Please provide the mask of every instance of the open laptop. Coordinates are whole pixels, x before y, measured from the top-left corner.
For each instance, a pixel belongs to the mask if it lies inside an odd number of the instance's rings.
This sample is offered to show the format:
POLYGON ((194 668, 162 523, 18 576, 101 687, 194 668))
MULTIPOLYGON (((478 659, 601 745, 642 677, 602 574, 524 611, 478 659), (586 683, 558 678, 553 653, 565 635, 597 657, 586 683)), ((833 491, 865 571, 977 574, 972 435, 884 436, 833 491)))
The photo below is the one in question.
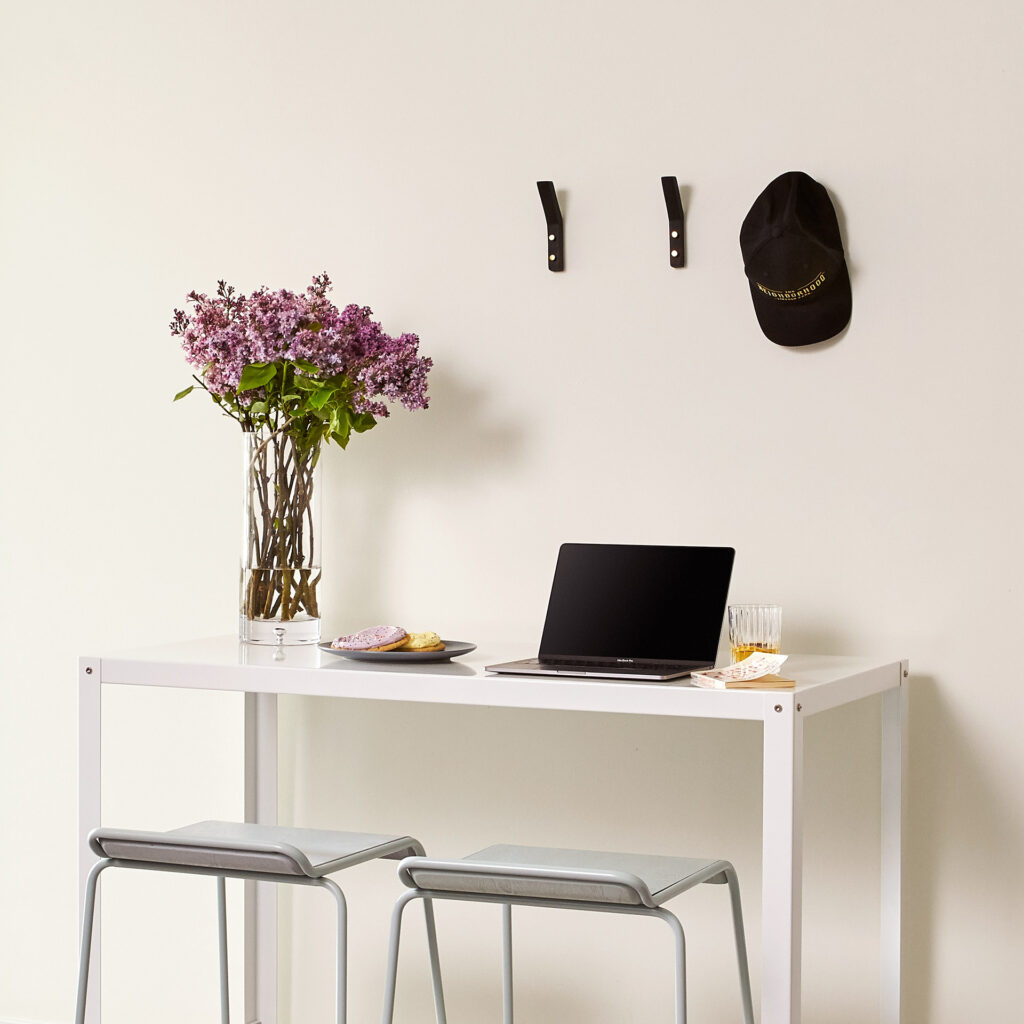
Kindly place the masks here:
POLYGON ((518 674, 565 675, 643 680, 670 680, 714 666, 722 627, 735 552, 733 548, 569 543, 560 546, 538 657, 487 666, 490 672, 518 674))

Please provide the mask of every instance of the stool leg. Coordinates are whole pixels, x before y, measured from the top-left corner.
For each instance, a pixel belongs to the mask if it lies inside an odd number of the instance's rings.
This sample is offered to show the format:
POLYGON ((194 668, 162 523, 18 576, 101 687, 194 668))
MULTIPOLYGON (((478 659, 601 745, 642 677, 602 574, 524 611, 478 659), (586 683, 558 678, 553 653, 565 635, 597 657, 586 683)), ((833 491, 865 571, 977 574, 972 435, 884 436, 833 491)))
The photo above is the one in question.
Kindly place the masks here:
POLYGON ((745 1024, 754 1024, 751 990, 738 878, 734 869, 730 866, 725 872, 730 894, 734 927, 744 1020, 745 1024))
POLYGON ((503 959, 503 1024, 513 1024, 513 972, 512 949, 512 904, 502 904, 503 959))
POLYGON ((230 1024, 227 934, 226 886, 225 876, 217 876, 219 958, 220 962, 220 984, 221 1018, 222 1024, 230 1024))
POLYGON ((651 914, 659 917, 669 925, 673 932, 675 939, 675 1024, 686 1024, 687 1011, 686 1005, 685 946, 685 935, 680 922, 672 913, 661 908, 651 909, 651 914))
POLYGON ((393 1024, 401 927, 404 908, 414 899, 423 898, 424 904, 437 1024, 446 1024, 446 1013, 443 996, 436 939, 436 932, 433 914, 432 900, 416 890, 410 889, 399 897, 393 910, 386 971, 382 1024, 393 1024))
POLYGON ((446 1015, 440 969, 435 923, 432 900, 425 897, 423 900, 432 983, 436 1020, 438 1024, 446 1024, 446 1015))
POLYGON ((342 890, 329 878, 321 878, 318 883, 331 891, 335 898, 337 906, 336 971, 336 991, 335 995, 336 1011, 336 1024, 345 1024, 347 1012, 347 904, 342 890))
POLYGON ((104 859, 97 862, 92 868, 88 877, 83 910, 83 914, 75 1024, 84 1024, 91 955, 97 884, 100 873, 113 862, 109 859, 104 859))
POLYGON ((385 982, 385 988, 382 1024, 393 1024, 395 995, 400 936, 404 908, 410 901, 419 895, 413 890, 407 890, 397 900, 392 914, 385 982))

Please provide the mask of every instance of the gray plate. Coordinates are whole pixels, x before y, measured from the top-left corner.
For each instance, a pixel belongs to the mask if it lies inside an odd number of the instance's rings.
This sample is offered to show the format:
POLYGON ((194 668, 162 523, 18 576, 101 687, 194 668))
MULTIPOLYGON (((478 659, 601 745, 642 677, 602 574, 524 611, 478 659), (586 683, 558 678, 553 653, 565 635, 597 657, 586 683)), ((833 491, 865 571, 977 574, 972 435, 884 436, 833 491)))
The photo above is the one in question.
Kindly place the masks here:
POLYGON ((319 649, 327 653, 344 657, 353 660, 380 662, 441 662, 468 653, 476 649, 475 644, 465 642, 444 640, 445 649, 438 651, 410 651, 404 652, 396 650, 379 652, 371 651, 347 650, 333 648, 329 642, 322 642, 318 644, 319 649))

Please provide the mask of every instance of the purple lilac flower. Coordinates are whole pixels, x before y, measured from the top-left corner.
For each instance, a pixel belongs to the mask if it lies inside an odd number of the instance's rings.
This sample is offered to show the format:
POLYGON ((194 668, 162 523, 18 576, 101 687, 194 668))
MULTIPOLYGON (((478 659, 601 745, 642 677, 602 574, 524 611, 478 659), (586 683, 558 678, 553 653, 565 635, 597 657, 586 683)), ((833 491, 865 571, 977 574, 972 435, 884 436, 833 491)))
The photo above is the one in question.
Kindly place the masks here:
POLYGON ((380 416, 390 415, 384 401, 395 401, 412 410, 428 408, 427 375, 433 360, 418 355, 418 335, 406 333, 396 338, 386 335, 368 307, 349 305, 341 312, 326 296, 332 285, 326 273, 315 277, 303 294, 282 289, 273 293, 263 286, 246 298, 222 281, 215 297, 193 292, 188 296, 193 308, 191 314, 176 309, 170 326, 172 335, 179 336, 188 362, 198 371, 207 390, 216 396, 235 392, 246 364, 303 360, 315 366, 321 379, 344 374, 356 387, 351 400, 354 410, 380 416))

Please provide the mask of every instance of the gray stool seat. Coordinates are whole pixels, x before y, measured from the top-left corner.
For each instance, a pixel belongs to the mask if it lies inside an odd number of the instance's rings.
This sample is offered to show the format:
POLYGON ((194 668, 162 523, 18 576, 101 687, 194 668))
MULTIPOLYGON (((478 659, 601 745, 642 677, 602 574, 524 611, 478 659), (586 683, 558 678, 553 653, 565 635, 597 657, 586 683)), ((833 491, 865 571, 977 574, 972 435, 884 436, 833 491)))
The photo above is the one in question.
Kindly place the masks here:
MULTIPOLYGON (((330 890, 337 904, 336 975, 336 1023, 344 1024, 346 1016, 347 907, 343 891, 327 875, 371 860, 383 858, 398 859, 425 855, 422 845, 413 837, 275 826, 225 821, 205 821, 164 832, 99 828, 90 833, 89 845, 99 858, 90 873, 85 892, 76 1018, 76 1024, 84 1024, 98 878, 103 871, 111 867, 215 876, 217 882, 222 1024, 229 1023, 227 962, 226 877, 317 886, 330 890)), ((424 902, 432 964, 436 966, 436 940, 430 902, 424 902)))
MULTIPOLYGON (((516 905, 655 916, 669 924, 676 939, 675 1024, 686 1022, 685 939, 680 921, 661 905, 700 883, 727 884, 730 895, 744 1024, 753 1024, 753 1011, 737 875, 732 865, 726 860, 704 859, 510 845, 494 845, 460 860, 440 860, 414 854, 399 864, 399 877, 410 889, 399 898, 393 916, 386 982, 383 1024, 393 1023, 402 912, 411 900, 455 900, 501 904, 503 908, 503 1024, 513 1024, 511 908, 516 905)), ((438 1024, 447 1022, 434 950, 430 950, 435 976, 435 1007, 438 1024)))
POLYGON ((702 882, 726 883, 727 861, 506 845, 495 845, 457 861, 443 861, 420 857, 408 857, 399 867, 400 878, 406 885, 416 888, 504 897, 609 903, 657 907, 689 888, 702 882))
POLYGON ((121 861, 253 873, 296 875, 317 878, 354 865, 378 858, 400 859, 422 851, 421 845, 411 837, 272 826, 240 822, 205 821, 161 833, 99 827, 89 837, 90 846, 97 855, 121 861))

